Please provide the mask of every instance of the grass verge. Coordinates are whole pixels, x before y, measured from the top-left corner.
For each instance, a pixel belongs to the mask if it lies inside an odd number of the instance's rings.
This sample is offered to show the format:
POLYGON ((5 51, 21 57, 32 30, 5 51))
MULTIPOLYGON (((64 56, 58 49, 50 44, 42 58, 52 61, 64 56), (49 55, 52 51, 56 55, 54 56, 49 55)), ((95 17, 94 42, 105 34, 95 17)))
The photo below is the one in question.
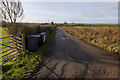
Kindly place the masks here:
POLYGON ((39 48, 37 52, 29 52, 25 54, 21 54, 21 55, 17 57, 18 58, 13 61, 11 61, 7 63, 2 66, 2 74, 3 72, 2 77, 3 79, 8 80, 17 79, 15 80, 28 79, 33 79, 34 77, 34 73, 36 73, 38 69, 38 67, 39 69, 45 59, 47 55, 46 50, 48 46, 51 42, 55 34, 55 30, 56 32, 55 28, 52 32, 53 33, 47 33, 47 41, 44 45, 39 48))
MULTIPOLYGON (((4 31, 6 30, 2 27, 0 27, 0 33, 1 31, 0 38, 9 36, 10 35, 6 32, 8 31, 4 31)), ((10 41, 10 38, 6 38, 4 39, 0 39, 0 44, 5 43, 10 41)), ((5 46, 0 46, 0 48, 4 47, 5 46)))

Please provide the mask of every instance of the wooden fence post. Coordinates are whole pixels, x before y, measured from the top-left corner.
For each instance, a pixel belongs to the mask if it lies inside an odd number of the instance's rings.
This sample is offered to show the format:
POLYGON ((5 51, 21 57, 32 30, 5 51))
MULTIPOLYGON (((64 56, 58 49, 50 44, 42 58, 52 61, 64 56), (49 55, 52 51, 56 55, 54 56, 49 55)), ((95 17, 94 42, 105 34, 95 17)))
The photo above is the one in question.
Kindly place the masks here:
POLYGON ((23 44, 24 54, 26 51, 25 40, 25 34, 23 32, 23 38, 22 36, 23 40, 22 38, 23 42, 23 44))

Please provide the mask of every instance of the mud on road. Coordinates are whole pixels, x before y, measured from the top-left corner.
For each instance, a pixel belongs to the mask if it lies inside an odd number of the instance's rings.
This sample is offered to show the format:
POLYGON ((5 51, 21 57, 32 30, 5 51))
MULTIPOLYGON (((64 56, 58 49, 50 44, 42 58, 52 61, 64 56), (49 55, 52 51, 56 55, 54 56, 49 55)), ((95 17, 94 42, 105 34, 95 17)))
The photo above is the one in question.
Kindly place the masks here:
POLYGON ((42 78, 77 78, 75 77, 80 78, 118 78, 118 61, 114 59, 109 56, 102 55, 106 52, 99 49, 82 41, 76 39, 70 36, 70 35, 63 31, 57 28, 56 31, 56 33, 54 39, 49 47, 47 51, 48 51, 49 56, 46 60, 42 67, 37 74, 37 79, 42 78))

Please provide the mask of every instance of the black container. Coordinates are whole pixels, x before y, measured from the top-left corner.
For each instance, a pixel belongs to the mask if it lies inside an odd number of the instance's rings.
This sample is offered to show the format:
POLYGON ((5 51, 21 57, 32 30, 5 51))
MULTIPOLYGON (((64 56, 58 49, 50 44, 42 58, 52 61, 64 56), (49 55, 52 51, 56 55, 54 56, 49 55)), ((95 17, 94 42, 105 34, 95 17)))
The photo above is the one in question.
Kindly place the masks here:
POLYGON ((38 47, 38 43, 39 41, 40 35, 29 35, 31 36, 27 36, 28 41, 27 39, 28 42, 27 47, 28 51, 32 52, 37 51, 38 47))
POLYGON ((41 44, 47 43, 46 42, 46 32, 42 32, 42 33, 37 34, 41 36, 41 40, 40 38, 41 42, 40 40, 41 44))

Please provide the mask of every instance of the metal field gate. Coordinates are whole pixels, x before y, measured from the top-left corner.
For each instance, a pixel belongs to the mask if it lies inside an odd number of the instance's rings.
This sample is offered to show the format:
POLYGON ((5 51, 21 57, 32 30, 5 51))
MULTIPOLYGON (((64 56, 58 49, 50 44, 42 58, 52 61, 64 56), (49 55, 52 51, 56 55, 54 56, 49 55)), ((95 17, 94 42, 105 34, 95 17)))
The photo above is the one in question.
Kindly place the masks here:
POLYGON ((2 65, 8 62, 8 61, 12 61, 16 59, 15 58, 19 55, 23 53, 25 53, 25 37, 24 32, 23 34, 19 34, 6 37, 4 37, 0 38, 0 41, 1 39, 2 43, 0 43, 1 48, 0 46, 0 60, 1 58, 0 62, 1 64, 0 65, 2 65))

